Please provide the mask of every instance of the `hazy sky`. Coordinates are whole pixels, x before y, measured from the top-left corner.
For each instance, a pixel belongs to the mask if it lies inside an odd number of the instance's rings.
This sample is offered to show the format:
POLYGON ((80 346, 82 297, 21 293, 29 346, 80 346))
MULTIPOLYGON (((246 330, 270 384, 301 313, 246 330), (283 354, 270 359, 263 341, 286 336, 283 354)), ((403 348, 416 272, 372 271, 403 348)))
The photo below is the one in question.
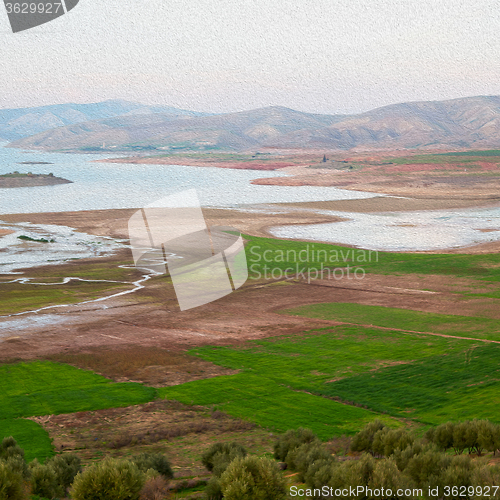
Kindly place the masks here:
POLYGON ((414 100, 434 100, 476 95, 500 94, 500 7, 496 0, 128 0, 82 0, 74 10, 51 23, 15 35, 10 30, 5 9, 0 4, 0 108, 68 102, 91 102, 116 98, 215 112, 236 111, 271 105, 281 105, 304 111, 334 113, 358 112, 391 103, 414 100))

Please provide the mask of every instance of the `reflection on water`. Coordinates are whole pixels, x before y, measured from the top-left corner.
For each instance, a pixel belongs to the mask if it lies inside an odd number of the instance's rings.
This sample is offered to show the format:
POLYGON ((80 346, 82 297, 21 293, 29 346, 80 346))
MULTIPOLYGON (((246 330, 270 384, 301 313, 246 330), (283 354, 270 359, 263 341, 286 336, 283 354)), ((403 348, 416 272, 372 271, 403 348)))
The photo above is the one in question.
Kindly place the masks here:
POLYGON ((277 237, 312 240, 344 244, 367 249, 384 251, 423 251, 462 247, 500 240, 500 207, 484 209, 468 209, 454 210, 365 214, 328 211, 321 211, 321 213, 350 218, 350 221, 313 225, 293 225, 272 228, 271 233, 277 237))

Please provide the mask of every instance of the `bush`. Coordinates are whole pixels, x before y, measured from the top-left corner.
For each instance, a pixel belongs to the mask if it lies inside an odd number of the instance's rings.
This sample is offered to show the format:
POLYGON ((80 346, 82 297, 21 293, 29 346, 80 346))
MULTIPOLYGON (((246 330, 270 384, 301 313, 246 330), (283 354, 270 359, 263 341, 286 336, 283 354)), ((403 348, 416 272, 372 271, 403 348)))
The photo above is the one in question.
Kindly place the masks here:
MULTIPOLYGON (((381 489, 387 490, 391 490, 393 493, 392 499, 396 499, 403 498, 407 499, 412 497, 406 496, 397 497, 396 493, 399 489, 406 490, 404 489, 412 488, 411 481, 400 472, 393 458, 392 457, 384 460, 377 461, 373 470, 372 476, 369 482, 368 487, 374 491, 377 490, 381 492, 381 489)), ((385 500, 387 495, 371 496, 372 500, 385 500)))
POLYGON ((434 487, 439 484, 439 479, 444 470, 448 468, 451 462, 451 457, 434 449, 428 449, 425 451, 415 455, 409 460, 405 469, 404 470, 407 475, 412 478, 416 485, 427 490, 427 486, 434 487))
POLYGON ((162 500, 167 499, 169 495, 168 480, 161 475, 157 476, 154 476, 147 479, 140 493, 140 500, 162 500))
POLYGON ((222 491, 219 477, 212 477, 209 481, 204 491, 207 500, 223 500, 223 495, 222 491))
POLYGON ((202 463, 209 471, 213 471, 215 475, 220 476, 230 462, 236 458, 242 458, 246 457, 247 453, 246 449, 241 445, 236 442, 230 443, 215 443, 206 451, 202 454, 202 463))
POLYGON ((453 434, 455 425, 451 422, 447 422, 436 427, 433 433, 427 432, 426 436, 429 440, 432 436, 432 442, 436 444, 439 448, 446 451, 448 449, 453 447, 453 434))
POLYGON ((288 430, 286 433, 279 437, 274 446, 274 457, 276 460, 285 461, 289 452, 304 444, 315 442, 321 443, 316 436, 310 429, 300 428, 296 430, 288 430))
POLYGON ((451 485, 459 488, 463 486, 468 487, 472 485, 472 481, 475 465, 468 455, 456 456, 452 457, 450 464, 441 474, 439 484, 442 486, 451 485))
POLYGON ((23 457, 19 455, 16 455, 2 461, 5 463, 15 472, 20 473, 24 480, 28 480, 30 477, 30 470, 26 462, 23 457))
POLYGON ((62 455, 58 455, 46 461, 45 465, 52 467, 55 472, 57 481, 65 493, 71 485, 76 475, 82 470, 80 458, 74 454, 64 454, 62 455))
POLYGON ((3 439, 0 445, 0 459, 7 459, 12 457, 21 456, 24 460, 24 449, 20 448, 14 438, 12 437, 7 437, 3 439))
POLYGON ((304 475, 304 481, 309 487, 313 488, 322 488, 324 485, 328 485, 331 479, 333 474, 333 470, 337 463, 333 461, 329 460, 320 460, 322 459, 316 461, 309 467, 304 475))
POLYGON ((107 459, 99 463, 93 465, 76 476, 72 486, 71 495, 74 500, 139 500, 140 492, 145 484, 146 478, 145 474, 141 472, 135 464, 129 461, 123 461, 112 459, 107 459))
POLYGON ((368 452, 374 454, 373 446, 374 440, 375 435, 380 431, 387 428, 380 420, 377 419, 372 422, 368 423, 361 431, 356 434, 352 440, 351 445, 351 451, 368 452))
POLYGON ((0 500, 26 500, 27 496, 25 489, 22 475, 11 467, 6 461, 0 461, 0 500))
MULTIPOLYGON (((388 457, 392 455, 397 451, 401 451, 405 449, 409 446, 413 445, 414 441, 413 437, 409 433, 402 429, 392 429, 394 430, 389 430, 383 435, 382 444, 382 451, 381 455, 388 457)), ((375 448, 375 441, 374 443, 374 450, 375 448)), ((379 433, 377 433, 376 438, 379 433)))
POLYGON ((140 471, 145 472, 150 469, 152 469, 157 472, 166 479, 172 479, 174 475, 169 461, 165 455, 161 453, 143 453, 133 458, 132 461, 138 468, 140 471))
POLYGON ((253 456, 233 460, 220 479, 220 484, 224 500, 284 500, 287 494, 286 483, 276 462, 266 458, 260 458, 253 456))
MULTIPOLYGON (((368 486, 372 478, 375 462, 374 458, 369 454, 363 454, 360 460, 354 461, 347 461, 342 463, 337 467, 333 467, 330 481, 328 482, 328 486, 337 489, 342 489, 359 486, 368 486)), ((355 494, 351 496, 347 496, 344 498, 357 499, 364 498, 364 492, 357 495, 355 491, 355 494)))
POLYGON ((305 476, 309 468, 316 462, 332 462, 333 458, 328 452, 322 443, 313 442, 304 444, 288 453, 287 458, 287 465, 290 470, 295 470, 299 473, 298 478, 302 483, 305 479, 305 476))
POLYGON ((63 487, 59 483, 57 475, 54 469, 49 465, 44 465, 36 463, 36 465, 31 468, 31 477, 30 481, 31 485, 31 493, 48 499, 52 499, 64 496, 65 492, 63 487))

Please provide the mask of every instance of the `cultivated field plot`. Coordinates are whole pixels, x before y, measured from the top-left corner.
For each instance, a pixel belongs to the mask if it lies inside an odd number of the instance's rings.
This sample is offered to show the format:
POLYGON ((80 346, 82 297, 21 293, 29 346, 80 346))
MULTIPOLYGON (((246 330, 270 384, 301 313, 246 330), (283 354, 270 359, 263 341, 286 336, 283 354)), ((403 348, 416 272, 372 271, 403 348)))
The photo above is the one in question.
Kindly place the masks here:
POLYGON ((305 306, 285 311, 288 314, 338 321, 362 325, 371 325, 386 328, 429 333, 459 337, 466 337, 478 339, 486 339, 500 342, 500 321, 488 318, 439 314, 396 308, 347 303, 327 303, 305 306))
POLYGON ((29 363, 7 364, 0 367, 0 435, 6 436, 13 435, 20 444, 25 446, 28 459, 36 457, 43 458, 53 453, 50 441, 45 431, 34 422, 21 418, 28 417, 84 411, 126 406, 148 402, 156 397, 156 390, 136 383, 115 383, 97 374, 65 365, 48 362, 33 362, 29 363))
POLYGON ((236 416, 249 418, 262 425, 275 425, 279 430, 304 425, 310 427, 324 439, 337 435, 354 433, 362 422, 375 418, 371 411, 382 412, 397 418, 410 418, 421 425, 441 423, 452 418, 497 418, 496 401, 493 396, 500 388, 497 378, 500 371, 495 360, 499 360, 500 346, 477 341, 416 334, 358 326, 339 326, 290 337, 251 342, 240 348, 201 348, 191 352, 204 359, 230 368, 243 370, 238 375, 193 382, 179 386, 158 390, 162 396, 188 403, 217 405, 221 410, 236 416))
MULTIPOLYGON (((251 277, 256 277, 259 273, 265 277, 265 267, 284 271, 288 268, 295 269, 321 269, 321 264, 326 268, 344 267, 348 265, 352 267, 361 266, 365 272, 386 275, 403 275, 407 274, 424 275, 439 275, 460 278, 468 278, 474 280, 477 286, 500 283, 500 254, 422 254, 412 253, 378 252, 360 249, 355 249, 329 244, 264 238, 245 235, 247 241, 246 252, 251 277)), ((485 292, 478 291, 478 295, 500 299, 500 291, 496 289, 485 292)))

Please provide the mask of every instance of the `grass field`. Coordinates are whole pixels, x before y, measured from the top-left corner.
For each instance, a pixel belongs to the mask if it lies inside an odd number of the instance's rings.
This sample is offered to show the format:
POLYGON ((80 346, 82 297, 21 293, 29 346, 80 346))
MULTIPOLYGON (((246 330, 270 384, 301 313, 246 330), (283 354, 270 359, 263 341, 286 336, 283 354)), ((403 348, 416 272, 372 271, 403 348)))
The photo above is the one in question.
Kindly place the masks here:
POLYGON ((0 439, 4 437, 14 436, 19 446, 25 450, 25 459, 29 462, 36 458, 42 462, 47 458, 54 455, 51 440, 47 432, 39 425, 31 420, 23 419, 13 419, 9 420, 0 420, 0 439))
POLYGON ((0 366, 0 432, 3 436, 14 434, 15 439, 21 443, 27 443, 26 448, 31 458, 43 459, 53 453, 50 441, 45 431, 36 423, 21 419, 26 417, 78 412, 133 405, 148 402, 156 398, 156 389, 133 383, 113 383, 100 375, 66 365, 49 362, 26 363, 8 364, 0 366))
POLYGON ((341 434, 350 434, 359 429, 366 421, 374 418, 373 413, 362 413, 367 409, 401 418, 410 418, 424 425, 446 421, 459 415, 465 418, 474 415, 494 419, 495 405, 494 391, 500 387, 494 380, 494 361, 496 353, 500 354, 500 346, 485 346, 476 341, 453 339, 354 326, 340 326, 288 337, 249 342, 241 348, 211 347, 194 350, 190 352, 211 362, 242 371, 238 375, 188 383, 183 385, 159 390, 161 396, 188 404, 214 405, 232 415, 253 420, 259 424, 283 430, 301 425, 310 427, 324 439, 341 434), (420 379, 408 378, 421 373, 420 379), (347 401, 352 404, 342 404, 338 401, 347 401))
POLYGON ((366 305, 350 303, 325 303, 305 306, 284 311, 287 314, 367 325, 421 332, 430 332, 461 337, 467 337, 500 341, 500 321, 493 319, 478 317, 439 314, 416 311, 405 309, 366 305))
POLYGON ((280 269, 284 271, 288 268, 295 270, 297 265, 302 269, 320 269, 322 263, 325 268, 344 267, 348 265, 362 267, 366 273, 372 273, 388 275, 403 275, 407 274, 428 275, 440 275, 472 279, 481 282, 495 283, 500 281, 500 254, 421 254, 366 251, 327 244, 273 239, 249 236, 244 236, 247 241, 246 252, 250 279, 256 279, 259 273, 264 276, 264 266, 273 269, 280 269))
MULTIPOLYGON (((345 434, 353 434, 370 421, 378 417, 374 413, 365 409, 347 405, 311 394, 295 391, 259 374, 245 372, 237 375, 220 377, 187 383, 183 385, 159 389, 159 394, 164 398, 177 400, 185 404, 191 404, 211 406, 233 416, 249 420, 275 431, 282 432, 292 428, 305 427, 311 428, 320 438, 325 439, 345 434)), ((386 417, 381 417, 387 424, 396 427, 398 422, 386 417)))
POLYGON ((414 418, 424 423, 437 424, 450 420, 461 420, 483 418, 500 422, 498 411, 498 394, 500 394, 500 346, 490 344, 472 347, 464 352, 451 352, 443 356, 434 356, 421 361, 405 365, 388 367, 371 374, 365 373, 329 384, 326 393, 367 405, 378 411, 383 411, 395 416, 414 418))

